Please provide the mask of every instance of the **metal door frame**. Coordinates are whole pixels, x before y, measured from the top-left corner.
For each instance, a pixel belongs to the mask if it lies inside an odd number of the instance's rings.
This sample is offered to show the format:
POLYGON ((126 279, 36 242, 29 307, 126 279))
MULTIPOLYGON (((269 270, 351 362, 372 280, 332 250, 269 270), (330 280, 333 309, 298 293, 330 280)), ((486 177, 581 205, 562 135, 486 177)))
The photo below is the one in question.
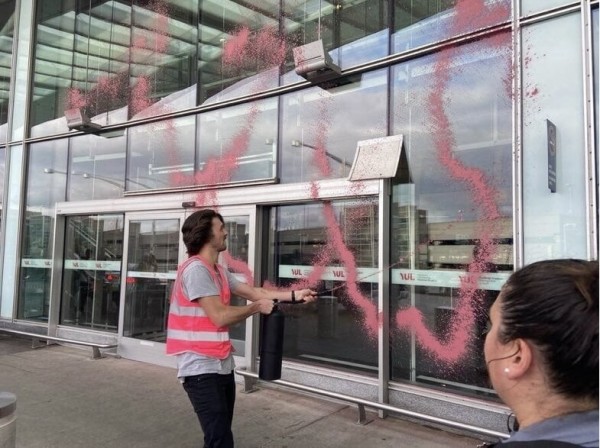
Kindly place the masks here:
MULTIPOLYGON (((165 343, 142 340, 124 336, 126 289, 126 282, 121 282, 118 332, 119 354, 125 358, 171 367, 176 367, 176 358, 165 354, 165 343)), ((179 228, 183 225, 184 220, 196 210, 191 208, 183 210, 167 212, 163 211, 125 212, 124 226, 123 259, 122 265, 121 278, 126 279, 128 262, 130 222, 137 220, 180 219, 179 228)), ((228 217, 241 216, 248 216, 249 221, 248 254, 248 263, 250 270, 254 273, 254 265, 256 254, 256 206, 225 206, 217 209, 227 222, 228 217)), ((257 324, 251 316, 246 322, 245 340, 244 344, 245 354, 242 358, 235 355, 236 365, 248 365, 255 354, 253 339, 254 328, 257 324)), ((179 231, 179 256, 178 265, 186 259, 185 247, 183 243, 181 234, 179 231)))

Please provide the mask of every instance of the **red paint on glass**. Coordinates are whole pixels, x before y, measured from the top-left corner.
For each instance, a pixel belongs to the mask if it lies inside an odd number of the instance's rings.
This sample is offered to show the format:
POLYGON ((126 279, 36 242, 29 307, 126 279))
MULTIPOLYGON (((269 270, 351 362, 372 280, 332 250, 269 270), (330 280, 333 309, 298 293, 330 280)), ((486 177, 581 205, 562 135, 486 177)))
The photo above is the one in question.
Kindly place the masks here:
POLYGON ((286 46, 285 40, 281 37, 275 28, 271 27, 265 27, 255 32, 251 31, 248 26, 242 26, 229 38, 224 43, 223 48, 222 61, 229 70, 235 69, 240 70, 250 70, 254 71, 282 64, 285 60, 286 46))
MULTIPOLYGON (((465 355, 473 334, 473 328, 477 311, 481 305, 481 295, 478 288, 479 279, 492 261, 497 249, 493 239, 497 231, 497 224, 501 214, 497 206, 498 190, 491 185, 483 171, 464 165, 454 153, 456 143, 451 123, 446 111, 447 103, 445 92, 453 74, 461 70, 452 63, 458 56, 457 48, 449 48, 440 52, 434 68, 433 81, 426 103, 431 119, 431 132, 438 160, 452 180, 465 185, 471 193, 481 215, 479 222, 477 251, 465 274, 461 278, 458 301, 448 334, 441 340, 429 330, 420 310, 413 307, 399 311, 396 316, 396 323, 400 329, 413 331, 418 345, 442 362, 456 362, 465 355)), ((456 18, 453 28, 454 32, 486 26, 507 19, 510 12, 507 5, 499 5, 494 7, 486 6, 482 0, 460 0, 456 7, 456 18)), ((506 34, 475 44, 478 51, 486 50, 486 44, 489 51, 496 51, 510 42, 506 34)), ((508 59, 509 74, 504 79, 505 88, 510 83, 510 89, 505 89, 512 93, 512 65, 508 59)))

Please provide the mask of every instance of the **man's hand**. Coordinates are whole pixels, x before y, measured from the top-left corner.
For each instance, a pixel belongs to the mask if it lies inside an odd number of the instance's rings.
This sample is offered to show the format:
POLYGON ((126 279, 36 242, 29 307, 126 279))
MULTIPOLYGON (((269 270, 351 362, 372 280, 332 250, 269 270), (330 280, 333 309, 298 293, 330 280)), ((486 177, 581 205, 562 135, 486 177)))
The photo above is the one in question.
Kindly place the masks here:
POLYGON ((273 300, 267 299, 262 299, 255 302, 255 304, 259 306, 258 307, 259 313, 267 315, 271 313, 273 309, 275 304, 273 300))
POLYGON ((295 292, 295 296, 296 300, 303 300, 307 303, 314 302, 317 298, 317 294, 316 292, 312 290, 307 288, 308 289, 304 289, 296 291, 295 292))

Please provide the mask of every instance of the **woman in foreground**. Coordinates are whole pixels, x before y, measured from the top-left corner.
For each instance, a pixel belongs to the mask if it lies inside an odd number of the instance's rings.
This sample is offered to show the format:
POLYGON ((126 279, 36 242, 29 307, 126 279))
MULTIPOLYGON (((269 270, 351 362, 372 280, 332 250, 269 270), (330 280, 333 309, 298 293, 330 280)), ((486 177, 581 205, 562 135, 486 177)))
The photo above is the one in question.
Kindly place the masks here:
POLYGON ((541 261, 529 265, 513 273, 505 284, 490 311, 490 328, 486 338, 484 350, 487 367, 492 384, 499 396, 511 409, 519 425, 519 431, 511 433, 510 438, 495 445, 499 447, 598 447, 599 412, 598 387, 599 382, 598 343, 599 313, 598 262, 570 259, 541 261))

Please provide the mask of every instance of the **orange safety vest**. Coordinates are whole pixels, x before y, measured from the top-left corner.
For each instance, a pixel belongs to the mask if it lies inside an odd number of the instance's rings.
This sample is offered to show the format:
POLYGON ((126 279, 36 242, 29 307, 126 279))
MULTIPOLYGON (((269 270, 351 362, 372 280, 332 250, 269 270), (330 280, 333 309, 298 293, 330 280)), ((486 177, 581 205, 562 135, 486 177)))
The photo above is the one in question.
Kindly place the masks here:
POLYGON ((192 256, 179 266, 177 277, 171 294, 166 346, 167 354, 174 355, 186 352, 192 352, 220 359, 224 359, 231 353, 232 347, 227 326, 217 327, 209 318, 198 300, 191 300, 185 295, 182 282, 183 272, 190 263, 195 260, 199 261, 206 266, 214 281, 219 287, 222 304, 229 305, 231 294, 228 281, 222 266, 215 265, 217 272, 203 259, 199 256, 192 256))

